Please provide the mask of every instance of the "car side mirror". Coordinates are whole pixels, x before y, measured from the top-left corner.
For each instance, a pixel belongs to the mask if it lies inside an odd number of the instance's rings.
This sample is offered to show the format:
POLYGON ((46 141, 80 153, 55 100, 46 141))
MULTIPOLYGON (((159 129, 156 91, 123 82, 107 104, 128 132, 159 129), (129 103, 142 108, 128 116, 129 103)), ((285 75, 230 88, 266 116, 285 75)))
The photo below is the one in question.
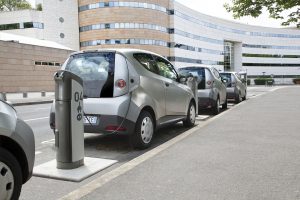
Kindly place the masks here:
POLYGON ((182 76, 179 78, 179 82, 183 84, 186 83, 187 79, 187 77, 182 76))

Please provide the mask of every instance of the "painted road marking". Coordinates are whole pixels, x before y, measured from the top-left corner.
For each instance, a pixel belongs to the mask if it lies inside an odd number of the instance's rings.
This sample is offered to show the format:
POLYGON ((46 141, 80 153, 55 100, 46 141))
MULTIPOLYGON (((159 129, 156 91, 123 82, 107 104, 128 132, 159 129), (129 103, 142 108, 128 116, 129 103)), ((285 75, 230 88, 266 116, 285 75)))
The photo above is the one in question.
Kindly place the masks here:
POLYGON ((53 144, 55 141, 55 139, 50 139, 52 140, 47 140, 40 143, 42 144, 53 144))
POLYGON ((35 155, 41 154, 43 152, 39 151, 37 151, 36 150, 35 155))
POLYGON ((36 118, 32 119, 24 120, 25 122, 34 121, 45 119, 48 119, 50 117, 42 117, 40 118, 36 118))

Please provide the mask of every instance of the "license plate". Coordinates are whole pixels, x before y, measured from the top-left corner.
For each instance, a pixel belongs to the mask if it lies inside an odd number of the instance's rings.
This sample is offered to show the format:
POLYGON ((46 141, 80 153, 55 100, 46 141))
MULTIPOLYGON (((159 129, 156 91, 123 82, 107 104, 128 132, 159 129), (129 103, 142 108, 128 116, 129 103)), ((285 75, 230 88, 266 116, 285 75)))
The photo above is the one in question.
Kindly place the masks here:
POLYGON ((97 117, 95 116, 86 116, 82 119, 84 120, 84 124, 96 124, 97 122, 97 117))

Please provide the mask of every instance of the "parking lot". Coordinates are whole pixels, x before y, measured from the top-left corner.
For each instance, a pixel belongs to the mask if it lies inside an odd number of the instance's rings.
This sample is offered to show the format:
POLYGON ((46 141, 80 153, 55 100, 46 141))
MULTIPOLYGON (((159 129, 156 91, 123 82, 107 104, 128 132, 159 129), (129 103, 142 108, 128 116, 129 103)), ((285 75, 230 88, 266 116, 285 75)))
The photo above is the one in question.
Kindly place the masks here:
MULTIPOLYGON (((152 147, 149 149, 141 151, 132 149, 128 144, 127 137, 107 136, 88 134, 85 135, 85 156, 90 157, 117 160, 117 163, 95 175, 79 183, 70 182, 36 177, 34 177, 27 183, 23 187, 20 199, 57 199, 63 197, 63 196, 103 175, 140 156, 145 153, 153 150, 171 140, 186 133, 188 129, 183 127, 181 123, 179 123, 174 126, 161 129, 156 133, 152 147)), ((19 106, 16 108, 20 117, 26 121, 32 128, 35 134, 36 146, 36 156, 35 167, 51 160, 55 159, 54 137, 53 133, 48 124, 49 116, 50 104, 37 104, 39 105, 19 106)), ((251 99, 278 89, 280 87, 248 87, 248 99, 251 99)), ((216 117, 205 111, 197 118, 197 126, 201 126, 216 117)), ((222 114, 236 106, 232 103, 229 103, 227 110, 222 110, 221 116, 222 114)))

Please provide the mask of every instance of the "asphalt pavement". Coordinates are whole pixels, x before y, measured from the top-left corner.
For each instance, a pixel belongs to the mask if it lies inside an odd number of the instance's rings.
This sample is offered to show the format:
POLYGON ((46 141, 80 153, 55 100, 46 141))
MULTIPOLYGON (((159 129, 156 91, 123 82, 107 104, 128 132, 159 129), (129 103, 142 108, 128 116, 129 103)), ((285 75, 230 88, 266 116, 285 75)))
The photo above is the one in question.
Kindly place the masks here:
POLYGON ((216 200, 225 199, 232 200, 236 199, 259 200, 264 199, 277 200, 288 199, 286 200, 300 199, 300 117, 300 87, 286 87, 251 99, 236 106, 217 117, 211 119, 206 123, 181 140, 156 154, 144 159, 137 164, 129 163, 129 166, 123 166, 123 172, 117 170, 108 177, 104 175, 105 180, 101 177, 69 194, 65 199, 76 199, 82 196, 82 199, 118 200, 123 199, 165 199, 191 199, 216 200))

